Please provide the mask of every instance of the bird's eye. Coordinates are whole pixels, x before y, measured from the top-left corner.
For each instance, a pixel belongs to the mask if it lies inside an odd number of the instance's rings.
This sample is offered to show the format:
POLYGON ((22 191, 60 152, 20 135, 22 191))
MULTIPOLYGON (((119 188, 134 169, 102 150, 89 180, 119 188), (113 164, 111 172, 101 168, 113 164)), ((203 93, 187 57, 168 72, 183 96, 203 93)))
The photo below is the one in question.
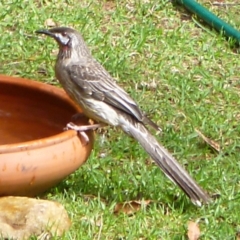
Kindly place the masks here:
POLYGON ((63 32, 61 33, 63 37, 66 37, 67 35, 67 33, 65 32, 63 32))

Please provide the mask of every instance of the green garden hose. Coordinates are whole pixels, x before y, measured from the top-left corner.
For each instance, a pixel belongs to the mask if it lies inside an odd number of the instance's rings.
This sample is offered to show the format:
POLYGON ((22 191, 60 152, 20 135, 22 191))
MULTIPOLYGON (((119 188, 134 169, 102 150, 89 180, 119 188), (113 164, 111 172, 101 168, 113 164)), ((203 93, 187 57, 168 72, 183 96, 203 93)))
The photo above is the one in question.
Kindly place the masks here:
POLYGON ((239 45, 240 41, 240 32, 234 28, 230 25, 225 22, 209 11, 201 5, 195 1, 193 0, 176 0, 177 3, 181 4, 191 12, 195 14, 200 18, 206 22, 208 24, 213 27, 217 30, 221 32, 226 36, 232 38, 236 40, 239 45))

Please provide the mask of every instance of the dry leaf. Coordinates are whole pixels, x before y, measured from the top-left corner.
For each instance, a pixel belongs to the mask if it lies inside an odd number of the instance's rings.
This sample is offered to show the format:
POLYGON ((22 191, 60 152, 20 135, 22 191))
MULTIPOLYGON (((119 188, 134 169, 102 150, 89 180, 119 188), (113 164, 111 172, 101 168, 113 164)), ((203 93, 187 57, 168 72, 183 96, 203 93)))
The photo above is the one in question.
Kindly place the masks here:
POLYGON ((187 232, 188 238, 190 240, 198 240, 200 236, 200 230, 198 224, 198 223, 190 221, 188 223, 188 234, 187 232))
POLYGON ((240 240, 240 232, 237 232, 236 235, 236 240, 240 240))
POLYGON ((53 20, 49 18, 50 19, 47 19, 44 23, 45 26, 48 27, 55 27, 56 25, 56 24, 53 20))
POLYGON ((210 139, 204 135, 197 129, 195 129, 195 130, 202 139, 214 149, 219 152, 220 152, 220 145, 216 142, 210 139))
POLYGON ((131 201, 123 203, 119 203, 115 205, 114 212, 116 214, 120 213, 121 212, 128 214, 126 215, 131 215, 140 210, 143 205, 145 207, 150 204, 151 200, 143 200, 141 201, 131 201))

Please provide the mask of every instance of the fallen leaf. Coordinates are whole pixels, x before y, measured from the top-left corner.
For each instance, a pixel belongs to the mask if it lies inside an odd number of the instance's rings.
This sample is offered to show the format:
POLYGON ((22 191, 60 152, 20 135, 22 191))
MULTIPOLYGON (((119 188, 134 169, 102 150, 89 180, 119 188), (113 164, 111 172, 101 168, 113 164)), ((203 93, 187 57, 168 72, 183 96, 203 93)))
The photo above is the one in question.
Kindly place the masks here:
POLYGON ((48 19, 44 22, 44 25, 47 27, 55 27, 56 25, 57 24, 53 21, 54 20, 50 18, 48 19))
POLYGON ((131 215, 138 211, 143 207, 145 207, 151 203, 151 200, 142 200, 140 201, 134 200, 132 201, 131 201, 123 203, 119 203, 115 205, 114 212, 116 214, 121 213, 119 212, 126 213, 127 215, 131 215))
POLYGON ((198 223, 190 221, 188 223, 188 231, 187 235, 189 240, 198 240, 200 236, 200 230, 198 224, 198 223))
POLYGON ((207 137, 203 134, 197 129, 195 129, 195 130, 200 137, 208 144, 214 149, 218 152, 220 152, 220 145, 216 142, 207 137))
POLYGON ((237 232, 236 235, 236 240, 240 240, 240 232, 237 232))

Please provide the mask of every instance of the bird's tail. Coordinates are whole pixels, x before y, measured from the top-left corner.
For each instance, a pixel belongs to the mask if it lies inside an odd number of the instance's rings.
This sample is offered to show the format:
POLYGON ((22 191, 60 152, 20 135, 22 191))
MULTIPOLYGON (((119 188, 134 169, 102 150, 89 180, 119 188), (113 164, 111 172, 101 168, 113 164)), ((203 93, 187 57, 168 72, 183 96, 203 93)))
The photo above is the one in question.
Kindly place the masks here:
POLYGON ((165 174, 168 177, 182 189, 188 196, 195 205, 201 206, 201 203, 206 203, 210 201, 210 197, 203 190, 193 179, 187 172, 168 151, 162 146, 158 142, 155 137, 151 135, 149 131, 147 130, 143 124, 124 118, 124 122, 122 125, 122 129, 129 135, 130 135, 138 141, 145 150, 157 164, 165 174))

